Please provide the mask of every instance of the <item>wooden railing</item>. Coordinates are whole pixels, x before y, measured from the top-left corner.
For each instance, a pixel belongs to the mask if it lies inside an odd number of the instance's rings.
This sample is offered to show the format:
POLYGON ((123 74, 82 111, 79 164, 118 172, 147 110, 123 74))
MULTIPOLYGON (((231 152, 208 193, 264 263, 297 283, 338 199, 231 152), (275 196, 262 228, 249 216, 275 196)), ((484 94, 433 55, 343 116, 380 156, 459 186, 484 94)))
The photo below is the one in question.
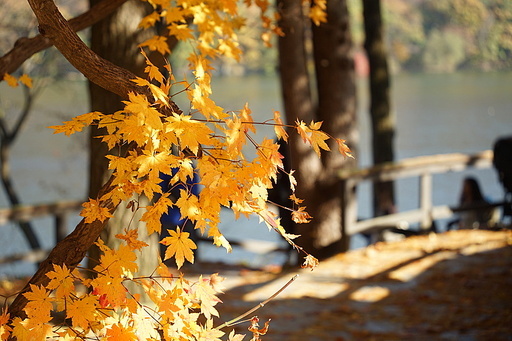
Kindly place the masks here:
MULTIPOLYGON (((37 218, 50 216, 54 216, 54 238, 57 242, 63 239, 68 234, 68 218, 70 214, 78 212, 81 209, 82 201, 67 201, 48 204, 34 205, 26 205, 13 208, 6 208, 0 209, 0 226, 10 222, 27 222, 37 218)), ((12 255, 6 257, 0 258, 0 264, 8 263, 18 261, 39 262, 45 258, 49 251, 40 249, 12 255)))
MULTIPOLYGON (((474 155, 458 154, 446 154, 405 159, 395 163, 381 165, 364 169, 340 172, 340 176, 343 181, 344 210, 343 219, 343 226, 344 236, 348 238, 358 233, 392 227, 399 228, 403 222, 412 223, 419 223, 422 229, 430 229, 434 220, 449 218, 456 212, 457 208, 446 206, 432 206, 432 174, 460 171, 470 168, 488 168, 492 166, 492 151, 488 150, 474 155), (365 181, 390 181, 409 177, 420 177, 419 197, 420 196, 418 209, 358 221, 358 207, 356 190, 358 185, 365 181)), ((13 209, 0 209, 0 226, 9 222, 29 221, 35 218, 46 216, 55 216, 55 240, 58 241, 64 238, 67 233, 67 219, 69 215, 80 210, 82 202, 78 201, 18 207, 13 209)), ((41 261, 47 254, 49 250, 35 250, 30 252, 8 256, 0 259, 0 264, 22 260, 34 262, 41 261)), ((494 206, 502 205, 499 203, 494 206)))
POLYGON ((340 172, 340 176, 343 181, 344 208, 343 221, 343 227, 344 235, 348 238, 357 233, 374 231, 385 227, 400 228, 403 222, 412 223, 419 223, 421 229, 426 230, 431 228, 433 221, 451 217, 457 209, 446 205, 434 207, 432 202, 432 174, 461 171, 470 168, 488 168, 492 166, 493 153, 490 149, 473 155, 461 154, 443 154, 405 159, 395 163, 385 164, 364 169, 340 172), (396 180, 411 177, 419 177, 420 181, 419 192, 419 208, 412 210, 358 221, 358 206, 356 190, 358 185, 365 181, 379 182, 396 180))

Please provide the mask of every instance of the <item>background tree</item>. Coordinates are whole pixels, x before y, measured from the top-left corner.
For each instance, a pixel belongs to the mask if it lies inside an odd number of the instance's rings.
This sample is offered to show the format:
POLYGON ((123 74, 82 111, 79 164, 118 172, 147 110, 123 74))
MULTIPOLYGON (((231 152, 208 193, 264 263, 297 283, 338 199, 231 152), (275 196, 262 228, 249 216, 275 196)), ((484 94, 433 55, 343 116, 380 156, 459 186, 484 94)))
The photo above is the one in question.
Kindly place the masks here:
MULTIPOLYGON (((376 1, 362 1, 363 5, 363 11, 365 35, 365 41, 364 46, 368 57, 369 67, 370 109, 371 124, 372 152, 373 164, 377 165, 388 162, 394 161, 394 152, 393 141, 395 124, 391 113, 390 96, 390 78, 387 57, 385 37, 381 11, 381 0, 376 1)), ((394 212, 394 191, 393 182, 380 182, 373 184, 373 207, 375 216, 388 214, 394 212)))
MULTIPOLYGON (((284 107, 288 124, 300 120, 308 123, 314 120, 323 121, 322 128, 330 135, 339 138, 346 138, 351 149, 354 149, 357 142, 356 120, 355 75, 347 5, 345 1, 327 1, 326 8, 327 21, 315 16, 315 6, 325 5, 321 0, 310 9, 306 9, 315 23, 311 28, 310 18, 303 8, 301 0, 278 0, 276 5, 280 15, 279 25, 285 34, 279 38, 279 68, 284 107), (308 67, 312 60, 314 64, 314 74, 309 72, 308 67), (307 48, 313 43, 312 51, 307 48)), ((296 233, 301 235, 298 242, 304 249, 318 257, 323 258, 348 249, 347 239, 343 237, 341 184, 335 173, 342 167, 355 167, 355 162, 340 155, 324 155, 320 158, 312 151, 305 147, 301 137, 292 135, 290 139, 290 152, 292 168, 296 170, 296 177, 299 184, 297 188, 298 196, 303 199, 308 213, 315 217, 314 221, 296 226, 296 233)), ((340 146, 330 143, 330 149, 336 149, 340 146)))

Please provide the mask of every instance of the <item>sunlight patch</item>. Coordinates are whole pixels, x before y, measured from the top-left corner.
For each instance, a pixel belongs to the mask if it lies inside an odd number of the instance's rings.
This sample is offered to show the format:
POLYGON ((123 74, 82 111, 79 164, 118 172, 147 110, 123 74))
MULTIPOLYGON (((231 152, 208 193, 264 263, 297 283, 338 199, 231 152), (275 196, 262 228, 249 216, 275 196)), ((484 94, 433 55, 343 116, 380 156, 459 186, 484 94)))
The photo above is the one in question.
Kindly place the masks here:
POLYGON ((376 302, 381 300, 389 296, 390 290, 387 288, 379 286, 364 286, 352 293, 349 297, 352 300, 363 302, 376 302))

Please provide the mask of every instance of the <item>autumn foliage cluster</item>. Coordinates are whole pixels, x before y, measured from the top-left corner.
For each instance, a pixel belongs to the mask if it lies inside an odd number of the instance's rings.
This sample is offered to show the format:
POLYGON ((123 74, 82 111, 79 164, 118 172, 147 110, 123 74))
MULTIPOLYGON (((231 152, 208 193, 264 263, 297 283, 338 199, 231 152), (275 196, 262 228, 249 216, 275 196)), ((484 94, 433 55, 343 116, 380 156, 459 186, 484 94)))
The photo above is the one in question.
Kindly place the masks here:
MULTIPOLYGON (((320 155, 321 150, 330 150, 325 141, 331 137, 320 130, 321 122, 297 122, 285 125, 277 112, 266 122, 253 122, 249 105, 234 111, 225 111, 211 99, 211 60, 221 55, 239 59, 242 53, 237 44, 236 31, 244 25, 244 18, 240 16, 237 2, 233 0, 181 1, 147 0, 155 10, 140 22, 141 30, 161 23, 167 27, 169 34, 194 48, 189 58, 192 79, 176 80, 170 66, 160 69, 147 58, 144 50, 157 51, 164 55, 170 53, 167 42, 168 36, 155 36, 140 45, 147 62, 146 79, 138 78, 131 80, 148 91, 144 93, 130 93, 123 110, 113 113, 89 112, 52 127, 56 133, 73 134, 93 125, 105 128, 107 133, 101 138, 113 152, 109 157, 113 179, 109 191, 84 203, 81 214, 86 223, 108 220, 113 214, 109 208, 126 201, 133 211, 143 210, 142 218, 149 234, 161 232, 160 216, 172 208, 178 208, 183 219, 193 222, 196 229, 230 252, 231 247, 218 226, 221 209, 231 209, 236 217, 257 214, 269 229, 274 230, 306 256, 305 266, 313 266, 317 261, 293 242, 295 235, 287 234, 276 216, 268 207, 268 190, 274 186, 280 171, 288 176, 293 191, 296 183, 292 171, 284 169, 278 143, 271 139, 255 140, 252 136, 260 124, 273 125, 277 139, 287 140, 289 132, 293 130, 320 155), (198 195, 181 188, 179 198, 175 201, 160 186, 162 173, 172 176, 170 187, 192 181, 196 171, 202 191, 198 195), (186 92, 191 109, 188 113, 180 110, 173 101, 173 95, 186 92), (249 144, 258 152, 253 159, 245 158, 243 148, 249 144), (132 197, 148 197, 152 203, 143 207, 132 197), (122 155, 120 146, 127 146, 128 153, 122 155)), ((133 222, 117 237, 125 242, 117 249, 111 249, 101 241, 96 242, 103 253, 93 270, 95 276, 86 276, 80 266, 75 268, 54 264, 53 271, 46 274, 50 283, 45 286, 31 286, 31 290, 23 294, 28 300, 24 310, 26 316, 10 316, 6 307, 0 314, 0 340, 15 337, 19 340, 70 339, 147 340, 219 340, 223 336, 230 340, 242 340, 243 336, 223 331, 214 325, 213 317, 219 316, 215 307, 219 302, 221 277, 214 275, 193 280, 172 275, 164 264, 141 277, 135 260, 147 245, 138 239, 137 222, 133 222), (129 281, 142 288, 147 297, 144 301, 126 288, 129 281)), ((193 264, 196 245, 182 226, 176 226, 162 242, 167 247, 164 260, 173 259, 178 269, 187 261, 193 264)), ((281 34, 267 0, 245 0, 245 6, 257 5, 261 10, 264 42, 270 44, 270 34, 281 34)), ((325 0, 316 0, 309 4, 311 18, 316 24, 325 21, 325 0)), ((292 195, 295 206, 289 208, 295 222, 307 222, 310 218, 300 200, 292 195)), ((248 328, 254 340, 259 340, 268 326, 260 329, 254 317, 248 328)), ((5 75, 4 79, 14 86, 19 81, 30 86, 30 78, 5 75)), ((343 140, 336 140, 342 153, 348 152, 343 140)))

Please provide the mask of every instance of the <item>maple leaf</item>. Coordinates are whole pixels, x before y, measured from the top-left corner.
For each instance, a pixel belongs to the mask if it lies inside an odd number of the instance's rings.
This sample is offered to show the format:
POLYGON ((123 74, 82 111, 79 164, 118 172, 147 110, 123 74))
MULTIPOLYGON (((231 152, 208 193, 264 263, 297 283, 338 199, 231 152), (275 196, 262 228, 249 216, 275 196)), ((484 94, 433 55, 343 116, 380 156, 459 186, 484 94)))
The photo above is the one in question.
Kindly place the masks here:
POLYGON ((194 254, 192 250, 197 249, 196 245, 189 237, 190 233, 180 231, 168 230, 170 236, 163 239, 160 243, 168 246, 166 250, 164 260, 168 259, 174 256, 175 258, 178 269, 183 265, 185 259, 191 263, 195 262, 194 261, 194 254))
POLYGON ((12 86, 13 88, 18 86, 18 80, 13 76, 7 73, 5 73, 3 78, 11 88, 12 86))
POLYGON ((106 335, 108 340, 119 341, 133 341, 137 340, 137 337, 133 329, 133 327, 125 327, 120 323, 118 323, 113 325, 107 330, 106 335))
POLYGON ((297 131, 302 138, 304 142, 311 142, 311 140, 309 136, 310 128, 308 128, 306 124, 302 121, 297 120, 296 122, 296 126, 295 126, 297 131))
POLYGON ((25 305, 25 311, 30 319, 35 322, 42 324, 49 322, 51 319, 50 312, 53 307, 53 300, 50 296, 50 293, 42 286, 37 286, 30 283, 30 291, 23 294, 29 302, 25 305))
POLYGON ((98 298, 92 295, 88 295, 83 297, 68 301, 66 307, 66 317, 71 319, 73 327, 77 328, 78 327, 87 330, 91 322, 95 321, 97 318, 98 298))
POLYGON ((217 298, 216 293, 213 287, 208 279, 204 279, 200 275, 198 282, 194 283, 193 290, 194 298, 198 300, 200 304, 201 313, 203 313, 207 319, 210 319, 212 315, 219 317, 218 311, 214 307, 217 303, 222 302, 217 298))
POLYGON ((50 279, 49 283, 46 288, 51 290, 56 289, 55 293, 55 297, 59 299, 66 298, 72 294, 74 290, 74 280, 69 270, 66 265, 60 266, 54 263, 53 266, 54 270, 47 273, 46 276, 50 279))
POLYGON ((298 209, 293 211, 292 214, 292 220, 297 223, 309 223, 312 217, 305 211, 305 207, 299 207, 298 209))
POLYGON ((345 156, 353 158, 353 156, 350 151, 350 148, 345 144, 346 140, 335 138, 335 140, 338 145, 338 149, 341 154, 345 156))
POLYGON ((32 85, 32 80, 28 75, 24 74, 23 75, 19 77, 19 82, 20 82, 29 88, 32 88, 33 84, 32 85))
POLYGON ((106 207, 102 207, 99 200, 95 199, 89 199, 89 201, 82 204, 83 208, 80 214, 80 216, 84 217, 86 223, 91 223, 97 220, 102 222, 109 218, 113 216, 106 207))
POLYGON ((275 121, 274 130, 277 138, 279 139, 283 139, 284 141, 288 141, 288 134, 284 128, 284 124, 282 120, 281 121, 280 112, 278 111, 274 111, 274 123, 275 121))
POLYGON ((304 263, 300 266, 303 268, 308 268, 312 270, 316 267, 317 267, 319 263, 317 259, 311 255, 308 254, 305 258, 304 263))
POLYGON ((167 26, 170 35, 172 35, 176 37, 176 39, 181 40, 193 39, 194 37, 192 33, 192 29, 189 28, 187 24, 179 24, 175 22, 168 26, 167 26))
POLYGON ((261 335, 265 335, 267 332, 269 327, 270 319, 266 321, 264 326, 260 330, 259 325, 259 319, 256 315, 251 320, 251 326, 247 329, 253 333, 253 340, 257 341, 261 339, 259 336, 261 335))
POLYGON ((167 54, 171 52, 168 45, 167 38, 163 36, 153 36, 153 37, 140 44, 139 43, 139 47, 143 47, 146 46, 152 51, 156 51, 163 55, 167 54))
POLYGON ((326 4, 326 0, 315 0, 313 5, 310 9, 309 16, 312 20, 316 26, 318 26, 322 23, 328 22, 327 21, 326 4))
POLYGON ((12 325, 13 327, 12 336, 14 336, 17 341, 32 341, 33 339, 33 334, 31 334, 30 329, 26 325, 30 322, 26 319, 22 321, 20 317, 15 317, 13 320, 12 325))
POLYGON ((196 220, 200 217, 201 213, 198 197, 193 194, 189 194, 185 189, 180 189, 180 193, 179 198, 175 203, 177 207, 179 207, 180 212, 183 219, 187 218, 192 220, 196 220))
POLYGON ((311 133, 311 144, 314 150, 320 158, 320 149, 324 149, 324 150, 328 151, 330 150, 329 146, 324 141, 329 139, 329 136, 325 133, 321 131, 316 130, 312 130, 311 133))
POLYGON ((138 250, 144 247, 148 246, 148 244, 138 239, 138 230, 136 229, 128 230, 124 229, 125 234, 116 234, 115 237, 122 240, 126 241, 126 242, 128 246, 131 250, 138 250))
POLYGON ((139 28, 149 28, 155 26, 155 25, 159 20, 160 22, 160 14, 156 11, 155 11, 143 18, 142 19, 139 24, 139 28))
POLYGON ((5 306, 3 310, 2 314, 0 314, 0 340, 7 340, 9 336, 12 331, 12 328, 8 323, 10 319, 10 314, 8 313, 7 306, 5 306))
POLYGON ((228 341, 242 341, 245 336, 240 334, 236 334, 234 328, 230 333, 228 337, 229 337, 228 341))
POLYGON ((170 193, 163 193, 160 197, 153 205, 149 205, 146 207, 146 211, 141 218, 141 222, 142 221, 146 222, 146 226, 148 234, 149 235, 155 232, 160 233, 161 229, 161 224, 160 219, 163 213, 167 213, 170 207, 173 206, 173 202, 169 197, 170 193))
POLYGON ((289 184, 290 182, 290 188, 292 192, 295 192, 295 187, 296 189, 297 182, 293 174, 295 171, 296 170, 291 170, 288 174, 289 184))
POLYGON ((48 128, 54 129, 54 134, 63 133, 67 136, 69 136, 77 132, 78 132, 82 131, 84 127, 84 123, 74 120, 70 120, 72 121, 67 121, 63 122, 63 125, 61 125, 49 126, 48 128))

